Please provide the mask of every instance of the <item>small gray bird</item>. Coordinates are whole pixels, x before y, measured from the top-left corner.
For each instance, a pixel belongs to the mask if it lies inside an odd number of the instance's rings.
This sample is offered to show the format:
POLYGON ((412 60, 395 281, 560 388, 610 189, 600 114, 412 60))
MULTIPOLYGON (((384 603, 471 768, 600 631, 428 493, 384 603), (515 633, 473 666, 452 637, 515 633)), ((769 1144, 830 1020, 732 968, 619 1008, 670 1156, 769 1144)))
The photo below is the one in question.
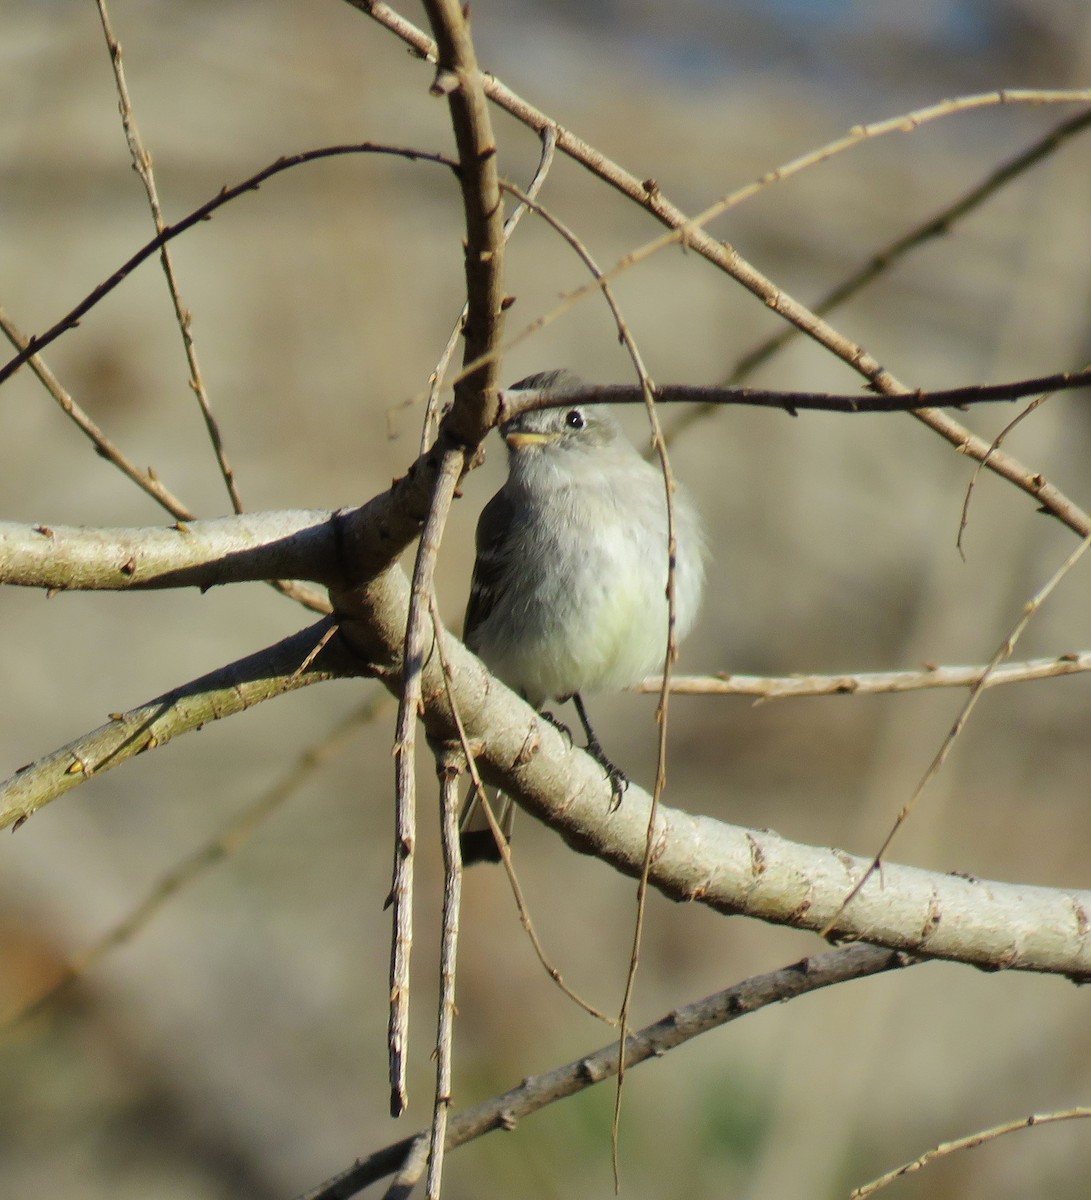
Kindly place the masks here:
MULTIPOLYGON (((481 512, 476 533, 476 559, 464 627, 464 641, 500 679, 538 709, 549 700, 574 700, 588 737, 588 748, 605 767, 619 799, 626 779, 604 756, 587 720, 580 693, 623 690, 662 666, 668 643, 668 529, 664 479, 659 468, 643 459, 608 411, 597 405, 536 410, 522 414, 500 427, 509 452, 509 478, 481 512)), ((675 591, 676 637, 679 642, 694 624, 703 587, 705 547, 698 515, 681 487, 673 498, 676 540, 675 591)), ((464 863, 499 859, 499 850, 475 799, 468 801, 461 823, 464 863)), ((513 389, 565 391, 581 384, 574 375, 559 369, 520 380, 513 389)), ((513 806, 506 798, 499 823, 510 837, 513 806)))

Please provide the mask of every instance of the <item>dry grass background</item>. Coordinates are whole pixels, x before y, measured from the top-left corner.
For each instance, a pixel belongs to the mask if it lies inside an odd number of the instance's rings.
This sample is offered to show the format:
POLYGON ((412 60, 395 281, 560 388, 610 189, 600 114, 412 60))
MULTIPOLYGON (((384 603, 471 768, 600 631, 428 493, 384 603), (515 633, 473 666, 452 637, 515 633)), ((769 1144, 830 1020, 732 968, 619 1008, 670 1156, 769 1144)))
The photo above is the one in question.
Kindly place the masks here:
MULTIPOLYGON (((211 871, 55 1007, 0 1041, 0 1195, 96 1199, 290 1196, 427 1119, 438 870, 434 830, 426 830, 417 937, 413 1108, 397 1128, 384 1114, 392 710, 388 710, 228 863, 211 871)), ((985 661, 1072 540, 1002 482, 978 485, 963 564, 953 546, 970 465, 908 417, 801 417, 728 411, 679 439, 672 460, 706 512, 714 554, 707 607, 681 669, 789 673, 985 661)), ((1063 982, 932 965, 765 1011, 629 1075, 621 1146, 625 1196, 712 1194, 768 1200, 829 1197, 947 1136, 1091 1097, 1088 997, 1063 982)), ((205 374, 248 508, 334 507, 366 500, 414 457, 417 414, 388 411, 421 388, 462 301, 460 203, 445 171, 360 157, 295 170, 229 207, 173 247, 205 374)), ((912 18, 786 5, 650 6, 518 6, 484 0, 473 7, 482 64, 689 210, 852 126, 949 95, 1001 86, 1086 84, 1091 25, 1080 3, 921 6, 912 18)), ((118 3, 111 12, 169 219, 286 151, 364 138, 445 150, 451 139, 444 106, 426 95, 431 73, 374 24, 341 3, 118 3)), ((180 857, 202 843, 360 701, 363 685, 340 683, 287 697, 132 762, 52 805, 0 846, 0 1003, 16 1003, 123 913, 180 857)), ((913 385, 990 381, 1062 369, 1091 359, 1087 242, 1091 181, 1087 141, 1076 142, 837 314, 835 322, 913 385)), ((149 235, 150 222, 122 140, 110 70, 93 6, 10 0, 0 17, 0 302, 27 331, 47 326, 149 235)), ((928 762, 962 698, 944 694, 776 703, 684 699, 674 702, 667 802, 801 840, 872 852, 928 762)), ((0 595, 1 775, 126 707, 294 630, 302 615, 258 585, 205 594, 43 597, 10 589, 0 595)), ((901 861, 1032 883, 1087 886, 1089 682, 1076 678, 992 691, 892 854, 901 861)), ((894 235, 953 198, 1063 114, 1004 109, 874 143, 761 196, 715 227, 786 289, 807 302, 894 235)), ((228 510, 191 396, 161 274, 149 263, 47 355, 62 381, 114 438, 205 516, 228 510)), ((608 1039, 547 983, 521 935, 502 876, 477 870, 466 881, 455 1104, 466 1105, 608 1039)), ((0 396, 0 495, 6 520, 132 525, 166 520, 90 450, 24 370, 0 396)), ((618 296, 656 380, 714 383, 775 320, 696 256, 669 251, 622 279, 618 296)), ((571 984, 608 1008, 619 1001, 633 915, 633 886, 523 820, 516 855, 540 933, 571 984)), ((608 1195, 610 1092, 600 1089, 458 1153, 447 1165, 450 1197, 608 1195)), ((816 939, 653 899, 635 1011, 637 1021, 816 948, 816 939)), ((1085 1197, 1091 1135, 1077 1124, 1027 1132, 898 1186, 903 1197, 1085 1197)), ((561 160, 542 195, 606 264, 657 231, 646 217, 561 160)), ((585 305, 508 356, 507 379, 562 362, 597 380, 629 378, 604 306, 585 305)), ((1010 447, 1085 505, 1091 424, 1076 394, 1052 401, 1014 434, 1010 447)), ((581 268, 542 224, 527 219, 509 252, 516 327, 582 280, 581 268)), ((438 577, 442 609, 456 629, 467 588, 475 514, 503 474, 496 447, 455 510, 438 577)), ((627 695, 595 702, 601 737, 637 780, 654 771, 654 699, 627 695)), ((1020 653, 1057 654, 1091 645, 1086 563, 1031 625, 1020 653)), ((816 348, 797 343, 761 377, 778 387, 854 388, 858 381, 816 348)), ((533 136, 497 115, 503 173, 525 181, 538 152, 533 136)), ((1009 408, 966 418, 989 435, 1013 415, 1009 408)))

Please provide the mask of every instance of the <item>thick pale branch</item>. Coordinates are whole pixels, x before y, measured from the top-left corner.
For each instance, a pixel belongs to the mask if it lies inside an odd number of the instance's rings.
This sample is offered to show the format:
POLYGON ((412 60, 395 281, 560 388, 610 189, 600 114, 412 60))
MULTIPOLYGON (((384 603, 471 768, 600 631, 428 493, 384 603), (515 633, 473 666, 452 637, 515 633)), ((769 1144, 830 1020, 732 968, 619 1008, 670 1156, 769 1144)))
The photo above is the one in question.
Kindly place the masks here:
POLYGON ((227 583, 288 578, 328 583, 339 573, 333 514, 316 509, 248 514, 160 527, 109 529, 0 523, 0 584, 45 588, 53 590, 122 590, 197 587, 203 590, 227 583))
POLYGON ((19 825, 45 804, 87 780, 143 752, 162 746, 178 735, 239 712, 291 690, 337 676, 365 673, 359 662, 340 652, 336 639, 311 662, 306 661, 331 626, 328 618, 266 649, 210 673, 124 713, 111 714, 108 723, 59 748, 0 783, 0 828, 19 825))
MULTIPOLYGON (((836 921, 831 936, 873 942, 897 949, 981 966, 1060 973, 1080 980, 1091 977, 1091 893, 983 881, 964 874, 943 874, 887 863, 836 921)), ((636 877, 644 860, 651 796, 632 784, 620 808, 611 809, 611 788, 599 765, 486 672, 478 660, 450 636, 445 647, 452 671, 451 691, 483 777, 517 799, 522 806, 555 828, 576 849, 595 856, 636 877)), ((751 831, 661 806, 656 821, 651 883, 670 898, 704 903, 715 909, 818 932, 830 922, 870 861, 840 851, 796 845, 769 831, 751 831)), ((373 661, 383 640, 392 669, 396 670, 408 604, 408 584, 401 571, 391 570, 365 588, 333 595, 344 635, 373 661)), ((431 736, 444 741, 457 735, 437 654, 425 652, 423 676, 424 720, 431 736)))
MULTIPOLYGON (((375 674, 397 695, 410 585, 396 566, 359 589, 334 589, 341 631, 357 655, 356 663, 345 661, 339 637, 300 672, 329 623, 325 622, 123 715, 0 784, 0 826, 17 823, 47 801, 106 768, 187 730, 310 682, 339 675, 375 674)), ((455 638, 446 637, 449 686, 431 644, 424 647, 422 678, 425 722, 431 736, 445 741, 458 735, 450 704, 456 704, 484 779, 501 787, 576 847, 636 877, 644 860, 651 796, 632 784, 620 808, 612 810, 612 788, 598 764, 493 677, 455 638)), ((963 874, 943 874, 887 863, 836 922, 832 935, 984 967, 1060 973, 1079 980, 1091 977, 1091 893, 989 882, 963 874)), ((660 806, 656 822, 651 884, 672 899, 701 902, 715 909, 815 931, 823 929, 870 862, 843 852, 794 844, 769 831, 752 831, 660 806)))
MULTIPOLYGON (((104 530, 0 522, 0 583, 73 590, 115 590, 214 585, 246 580, 288 578, 329 583, 336 573, 328 512, 273 512, 211 521, 181 522, 168 528, 104 530)), ((850 413, 883 412, 1011 399, 1033 393, 1091 386, 1091 370, 1001 384, 889 396, 807 393, 665 384, 657 387, 657 403, 728 403, 776 407, 789 411, 812 409, 850 413)), ((358 527, 356 570, 363 574, 387 566, 419 532, 441 454, 433 450, 422 455, 393 487, 350 516, 350 524, 358 527)), ((578 403, 644 403, 646 397, 640 385, 586 385, 557 397, 548 391, 500 391, 498 419, 507 420, 528 409, 578 403)), ((1047 486, 1039 475, 1028 482, 1041 491, 1047 486)))

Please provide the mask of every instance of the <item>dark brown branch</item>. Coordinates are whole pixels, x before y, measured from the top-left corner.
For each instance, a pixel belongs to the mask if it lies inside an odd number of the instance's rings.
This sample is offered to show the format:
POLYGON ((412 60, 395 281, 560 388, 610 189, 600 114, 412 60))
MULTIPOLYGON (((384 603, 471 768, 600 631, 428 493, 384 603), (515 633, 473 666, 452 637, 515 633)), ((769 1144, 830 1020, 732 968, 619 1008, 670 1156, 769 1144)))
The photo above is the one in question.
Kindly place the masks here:
MULTIPOLYGON (((782 969, 754 977, 697 1002, 681 1007, 627 1038, 625 1060, 628 1069, 659 1056, 697 1036, 775 1003, 790 1000, 826 987, 914 965, 915 960, 885 949, 861 943, 814 955, 782 969)), ((616 1075, 619 1058, 617 1042, 612 1042, 598 1051, 538 1076, 529 1077, 513 1089, 450 1118, 445 1146, 448 1152, 495 1130, 511 1131, 518 1121, 554 1103, 616 1075)), ((338 1176, 301 1196, 297 1200, 348 1200, 372 1183, 399 1170, 419 1140, 427 1135, 419 1132, 360 1160, 338 1176)))
POLYGON ((201 222, 209 219, 219 208, 246 193, 258 190, 264 181, 282 172, 309 162, 352 154, 380 154, 433 163, 457 170, 457 164, 445 156, 409 148, 372 143, 358 143, 318 148, 282 157, 236 185, 225 187, 214 197, 177 222, 167 226, 133 255, 64 316, 42 334, 32 336, 18 353, 0 368, 0 384, 4 383, 22 365, 68 330, 77 326, 81 318, 140 265, 175 238, 201 222))
MULTIPOLYGON (((991 385, 969 385, 956 388, 885 395, 787 391, 754 388, 664 384, 657 385, 656 403, 685 403, 778 408, 794 416, 800 411, 864 414, 917 411, 921 409, 946 407, 963 408, 976 404, 1015 400, 1030 395, 1091 387, 1091 369, 1086 369, 991 385)), ((502 392, 501 420, 508 420, 525 410, 591 403, 644 404, 644 393, 637 384, 588 384, 554 397, 547 391, 502 392)))
POLYGON ((458 0, 423 0, 438 48, 433 94, 447 97, 459 158, 458 174, 466 224, 465 269, 467 292, 467 314, 463 328, 465 340, 464 364, 486 359, 481 366, 455 384, 455 403, 447 423, 457 443, 474 449, 495 420, 495 398, 490 394, 497 381, 499 363, 490 355, 498 343, 503 323, 502 263, 503 259, 503 212, 495 142, 484 89, 484 77, 477 62, 466 15, 458 0))

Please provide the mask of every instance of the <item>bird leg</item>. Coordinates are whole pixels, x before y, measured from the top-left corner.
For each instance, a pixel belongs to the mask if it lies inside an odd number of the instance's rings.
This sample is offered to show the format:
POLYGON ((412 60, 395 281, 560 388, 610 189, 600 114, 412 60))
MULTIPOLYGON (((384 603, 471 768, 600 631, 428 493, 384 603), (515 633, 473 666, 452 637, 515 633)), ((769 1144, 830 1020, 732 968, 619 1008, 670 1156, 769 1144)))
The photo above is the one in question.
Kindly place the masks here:
POLYGON ((586 750, 604 770, 611 785, 612 792, 611 811, 615 811, 619 807, 625 791, 630 783, 625 773, 608 758, 592 727, 580 694, 575 692, 571 697, 587 737, 586 750))

